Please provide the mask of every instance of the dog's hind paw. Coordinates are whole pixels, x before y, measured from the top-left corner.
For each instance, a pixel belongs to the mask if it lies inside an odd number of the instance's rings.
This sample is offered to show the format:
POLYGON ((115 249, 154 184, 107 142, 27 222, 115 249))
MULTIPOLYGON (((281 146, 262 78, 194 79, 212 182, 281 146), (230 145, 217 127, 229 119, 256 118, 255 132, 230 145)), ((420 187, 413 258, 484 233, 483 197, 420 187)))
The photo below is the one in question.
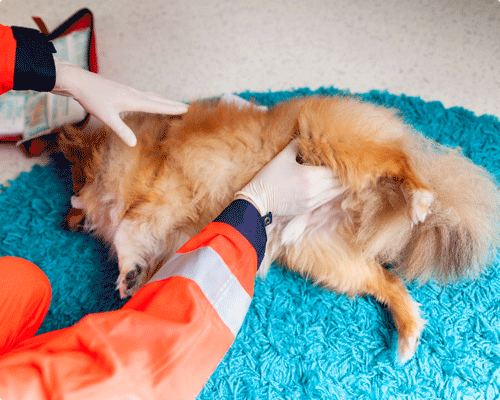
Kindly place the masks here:
POLYGON ((404 364, 413 357, 417 347, 420 339, 420 335, 415 337, 410 337, 400 338, 398 341, 398 353, 400 364, 404 364))
POLYGON ((404 364, 412 358, 418 346, 423 328, 424 328, 426 321, 419 317, 418 316, 415 322, 416 324, 413 330, 410 334, 402 335, 398 337, 398 354, 400 363, 404 364))
POLYGON ((412 193, 410 212, 410 218, 413 225, 417 225, 419 223, 424 222, 430 211, 431 206, 434 200, 434 195, 432 192, 425 190, 417 190, 412 193))

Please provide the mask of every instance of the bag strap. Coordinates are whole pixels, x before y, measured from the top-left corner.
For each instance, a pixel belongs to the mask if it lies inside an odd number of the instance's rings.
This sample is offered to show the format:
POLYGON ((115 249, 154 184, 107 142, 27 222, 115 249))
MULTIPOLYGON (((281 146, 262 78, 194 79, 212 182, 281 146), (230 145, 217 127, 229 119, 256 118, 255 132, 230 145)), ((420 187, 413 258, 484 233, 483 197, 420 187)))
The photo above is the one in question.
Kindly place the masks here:
POLYGON ((75 31, 90 28, 90 32, 87 52, 88 56, 88 67, 89 71, 96 73, 98 72, 98 67, 96 45, 94 30, 94 18, 92 13, 88 8, 83 8, 70 17, 53 31, 50 34, 42 19, 39 17, 32 17, 41 32, 47 35, 49 40, 53 40, 71 33, 75 31))

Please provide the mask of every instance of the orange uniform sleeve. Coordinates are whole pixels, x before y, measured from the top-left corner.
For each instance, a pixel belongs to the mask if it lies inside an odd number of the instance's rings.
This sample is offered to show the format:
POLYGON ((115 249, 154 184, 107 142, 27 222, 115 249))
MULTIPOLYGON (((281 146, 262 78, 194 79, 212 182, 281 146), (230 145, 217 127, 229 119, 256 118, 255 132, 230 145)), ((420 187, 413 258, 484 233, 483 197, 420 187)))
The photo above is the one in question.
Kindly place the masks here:
POLYGON ((245 212, 245 222, 242 226, 241 209, 236 214, 228 212, 186 243, 122 309, 115 311, 88 315, 72 327, 48 333, 23 341, 13 350, 0 358, 0 400, 17 399, 107 399, 191 399, 196 397, 232 344, 242 324, 253 296, 254 280, 265 234, 264 223, 252 208, 245 212), (247 237, 250 231, 250 238, 264 234, 258 240, 259 251, 247 237))
POLYGON ((14 38, 11 27, 0 25, 0 94, 2 94, 13 89, 14 83, 14 74, 16 50, 16 41, 14 38))

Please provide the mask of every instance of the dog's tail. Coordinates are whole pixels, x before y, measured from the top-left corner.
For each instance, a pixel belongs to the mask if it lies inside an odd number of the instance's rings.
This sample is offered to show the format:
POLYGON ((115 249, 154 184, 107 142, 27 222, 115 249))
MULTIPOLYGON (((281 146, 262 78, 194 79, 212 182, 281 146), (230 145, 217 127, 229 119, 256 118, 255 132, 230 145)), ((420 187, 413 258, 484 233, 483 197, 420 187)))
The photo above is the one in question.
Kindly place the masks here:
POLYGON ((409 239, 396 260, 398 272, 406 279, 424 282, 431 278, 445 282, 478 275, 486 264, 496 257, 500 242, 500 191, 493 176, 483 168, 474 164, 471 160, 461 154, 460 149, 447 148, 416 134, 408 150, 415 165, 415 169, 434 191, 435 200, 425 221, 413 227, 409 234, 409 239))

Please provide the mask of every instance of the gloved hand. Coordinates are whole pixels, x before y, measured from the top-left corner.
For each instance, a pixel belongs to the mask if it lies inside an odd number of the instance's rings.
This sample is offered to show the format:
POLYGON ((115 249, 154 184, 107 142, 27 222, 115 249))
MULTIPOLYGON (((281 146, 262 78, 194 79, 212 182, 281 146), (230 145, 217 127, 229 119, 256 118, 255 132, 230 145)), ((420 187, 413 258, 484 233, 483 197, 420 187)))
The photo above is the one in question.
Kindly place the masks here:
POLYGON ((339 179, 335 178, 332 170, 326 167, 307 166, 297 163, 298 143, 294 140, 268 164, 240 191, 236 193, 235 198, 247 200, 254 204, 262 216, 270 212, 275 216, 292 216, 306 213, 313 210, 340 195, 346 190, 339 179))
POLYGON ((78 101, 86 111, 92 114, 117 133, 128 146, 135 146, 137 140, 133 132, 122 120, 119 114, 123 112, 134 111, 173 115, 184 114, 187 110, 187 104, 166 99, 156 94, 146 93, 124 85, 111 81, 96 74, 82 69, 68 62, 54 57, 56 68, 56 84, 51 93, 67 97, 71 97, 78 101))

